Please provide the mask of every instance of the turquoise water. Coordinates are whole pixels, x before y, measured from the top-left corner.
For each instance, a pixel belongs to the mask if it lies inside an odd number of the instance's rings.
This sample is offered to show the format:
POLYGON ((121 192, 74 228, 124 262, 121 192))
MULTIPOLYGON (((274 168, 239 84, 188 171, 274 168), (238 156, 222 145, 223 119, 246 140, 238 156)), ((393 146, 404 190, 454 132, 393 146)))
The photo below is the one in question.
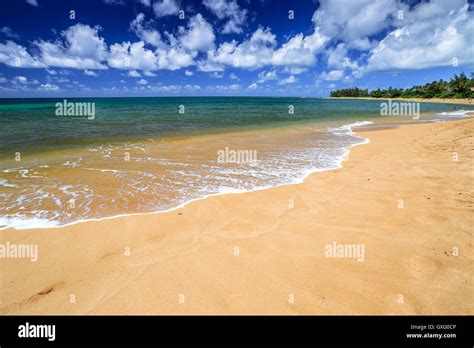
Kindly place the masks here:
MULTIPOLYGON (((201 134, 240 130, 247 128, 269 127, 308 122, 327 122, 362 119, 367 120, 378 117, 380 110, 380 101, 298 98, 243 97, 169 97, 167 98, 109 98, 87 99, 66 99, 70 102, 88 102, 95 103, 95 119, 90 120, 85 117, 55 116, 55 104, 64 99, 0 99, 0 158, 11 155, 17 151, 26 155, 54 149, 64 149, 108 142, 132 141, 141 139, 167 137, 184 137, 201 134), (289 105, 294 106, 294 114, 289 113, 289 105), (180 105, 184 105, 184 114, 179 113, 180 105)), ((458 109, 473 109, 473 106, 464 106, 424 103, 421 112, 439 112, 458 109)))
POLYGON ((465 110, 473 110, 474 106, 422 103, 420 121, 409 117, 380 117, 381 101, 298 98, 238 97, 174 97, 170 98, 128 98, 68 99, 68 102, 94 102, 95 112, 93 119, 83 116, 57 116, 55 104, 64 100, 50 99, 0 99, 0 229, 11 227, 19 229, 58 226, 79 221, 136 213, 163 211, 209 195, 233 192, 243 192, 275 186, 300 182, 310 173, 338 168, 351 147, 367 140, 353 135, 353 129, 362 126, 438 120, 447 120, 465 117, 465 110), (256 160, 250 163, 244 161, 220 160, 219 154, 230 149, 255 154, 256 160))

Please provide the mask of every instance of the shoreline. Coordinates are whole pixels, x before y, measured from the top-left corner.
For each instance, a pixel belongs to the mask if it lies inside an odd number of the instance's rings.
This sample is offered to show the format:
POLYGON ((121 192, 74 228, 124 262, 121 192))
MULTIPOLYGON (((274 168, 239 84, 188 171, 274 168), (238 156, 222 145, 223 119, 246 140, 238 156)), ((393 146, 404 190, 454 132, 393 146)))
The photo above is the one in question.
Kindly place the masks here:
POLYGON ((473 133, 474 119, 457 121, 400 126, 396 128, 355 133, 372 141, 366 146, 351 147, 348 159, 341 168, 309 174, 303 182, 247 192, 241 195, 223 194, 192 202, 170 212, 151 213, 86 222, 64 227, 36 230, 2 230, 2 242, 38 243, 40 258, 34 265, 24 260, 0 259, 6 287, 2 287, 0 311, 4 314, 138 314, 473 314, 474 310, 465 306, 472 287, 472 275, 469 238, 471 213, 468 208, 457 208, 458 191, 468 196, 466 204, 473 203, 466 191, 469 187, 471 159, 465 136, 473 133), (324 245, 333 243, 363 243, 367 252, 366 261, 360 263, 352 259, 329 259, 324 257, 324 245), (447 146, 459 146, 461 172, 456 171, 447 146), (456 196, 444 202, 445 190, 456 186, 456 196), (456 244, 462 250, 459 258, 446 254, 456 244), (400 196, 408 202, 405 210, 395 207, 400 196), (73 305, 67 300, 72 293, 78 299, 73 305), (181 294, 187 298, 183 304, 177 301, 181 294), (403 303, 396 302, 400 294, 405 299, 403 303), (294 295, 294 303, 289 303, 288 295, 294 295), (124 255, 124 248, 129 248, 130 255, 124 255), (430 197, 418 197, 420 191, 430 197), (449 144, 454 139, 460 144, 449 144))
MULTIPOLYGON (((235 188, 225 192, 221 192, 209 193, 203 196, 191 199, 175 206, 160 210, 141 212, 123 213, 98 217, 85 218, 57 225, 57 221, 51 220, 42 221, 43 226, 28 226, 31 220, 25 220, 19 223, 19 226, 4 226, 0 225, 0 231, 12 229, 18 231, 36 229, 50 229, 61 228, 89 222, 97 222, 112 219, 133 216, 168 213, 184 207, 189 204, 198 201, 203 200, 207 198, 230 194, 242 194, 289 185, 302 184, 307 177, 315 173, 335 170, 341 168, 345 158, 353 147, 366 144, 371 141, 367 138, 357 136, 354 131, 354 127, 363 128, 374 123, 371 121, 358 121, 345 124, 336 128, 328 128, 328 132, 332 132, 336 130, 346 130, 348 135, 354 138, 361 139, 361 142, 340 148, 344 150, 344 153, 337 157, 338 165, 331 167, 311 170, 302 177, 294 178, 292 182, 275 183, 265 186, 255 187, 251 189, 239 189, 235 188)), ((245 131, 244 134, 249 131, 245 131)))
POLYGON ((465 98, 461 99, 448 98, 444 99, 438 98, 386 98, 364 97, 328 97, 328 99, 343 99, 366 100, 388 100, 409 101, 413 102, 432 103, 449 104, 470 105, 474 105, 474 99, 465 98))

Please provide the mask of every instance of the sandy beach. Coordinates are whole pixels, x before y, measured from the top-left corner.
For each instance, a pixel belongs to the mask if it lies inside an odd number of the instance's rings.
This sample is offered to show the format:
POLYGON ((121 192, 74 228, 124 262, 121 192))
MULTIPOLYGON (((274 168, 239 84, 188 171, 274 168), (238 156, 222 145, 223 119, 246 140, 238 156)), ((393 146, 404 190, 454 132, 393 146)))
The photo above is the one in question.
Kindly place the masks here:
POLYGON ((338 97, 329 99, 352 99, 375 100, 387 100, 392 99, 390 100, 408 101, 415 102, 434 103, 451 104, 474 105, 474 100, 471 98, 461 98, 457 99, 451 98, 442 99, 438 98, 384 98, 364 97, 360 97, 356 98, 350 97, 338 97))
POLYGON ((165 213, 137 215, 80 223, 60 228, 15 231, 9 228, 0 233, 1 244, 38 244, 38 260, 11 258, 1 258, 0 313, 5 314, 460 314, 474 314, 473 263, 472 233, 474 224, 473 159, 474 118, 458 121, 409 125, 361 132, 357 134, 370 139, 370 144, 353 147, 341 169, 311 174, 303 183, 240 194, 220 195, 193 202, 182 208, 165 213), (328 257, 327 248, 333 245, 357 245, 364 249, 363 257, 328 257))

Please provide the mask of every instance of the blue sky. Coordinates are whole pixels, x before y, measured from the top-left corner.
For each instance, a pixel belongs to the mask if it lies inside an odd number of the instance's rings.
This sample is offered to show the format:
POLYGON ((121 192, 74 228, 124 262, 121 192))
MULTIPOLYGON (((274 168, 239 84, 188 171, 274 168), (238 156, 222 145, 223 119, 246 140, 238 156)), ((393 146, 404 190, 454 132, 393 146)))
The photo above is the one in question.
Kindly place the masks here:
POLYGON ((147 96, 204 95, 224 95, 327 96, 331 89, 356 86, 366 88, 407 87, 440 79, 449 79, 454 73, 474 71, 474 22, 472 2, 467 0, 408 1, 390 0, 334 0, 330 1, 242 0, 12 0, 0 2, 0 97, 147 96))

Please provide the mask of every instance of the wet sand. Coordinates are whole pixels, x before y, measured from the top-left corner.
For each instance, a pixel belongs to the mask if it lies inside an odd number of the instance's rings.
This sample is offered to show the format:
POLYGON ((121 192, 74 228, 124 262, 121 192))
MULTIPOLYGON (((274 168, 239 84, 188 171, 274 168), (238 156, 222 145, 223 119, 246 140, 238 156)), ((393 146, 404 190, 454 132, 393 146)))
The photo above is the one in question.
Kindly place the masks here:
POLYGON ((8 314, 474 314, 473 257, 474 195, 473 191, 474 163, 474 118, 460 121, 412 125, 362 132, 358 135, 370 138, 370 144, 353 147, 341 169, 311 174, 303 183, 246 193, 216 196, 193 202, 182 208, 161 214, 146 214, 80 223, 60 228, 15 231, 11 229, 1 231, 1 244, 38 244, 38 260, 1 258, 0 313, 8 314), (327 257, 327 247, 335 244, 364 246, 364 255, 359 260, 347 254, 342 257, 327 257))

